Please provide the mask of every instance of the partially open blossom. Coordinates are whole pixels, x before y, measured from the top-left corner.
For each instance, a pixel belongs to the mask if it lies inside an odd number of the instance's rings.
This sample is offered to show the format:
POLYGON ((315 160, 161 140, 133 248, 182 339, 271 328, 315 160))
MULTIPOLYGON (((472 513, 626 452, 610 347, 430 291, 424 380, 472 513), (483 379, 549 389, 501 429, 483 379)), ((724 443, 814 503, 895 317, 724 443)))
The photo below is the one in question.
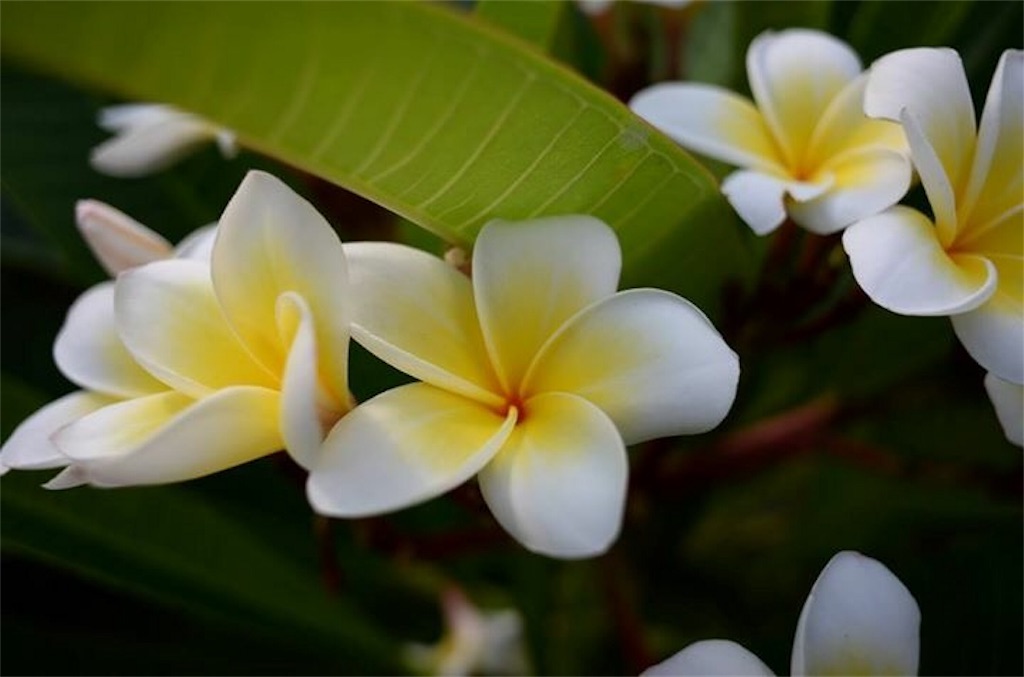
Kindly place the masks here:
POLYGON ((991 84, 977 132, 970 91, 959 55, 951 49, 922 48, 897 51, 882 58, 874 65, 864 101, 867 114, 900 121, 906 131, 914 162, 932 209, 934 220, 908 207, 899 206, 853 225, 842 238, 857 282, 874 302, 900 315, 950 315, 956 335, 975 360, 998 377, 1018 385, 1024 383, 1024 164, 1020 150, 1024 147, 1024 52, 1010 49, 1002 55, 991 84))
MULTIPOLYGON (((920 611, 914 598, 904 585, 881 562, 852 551, 843 551, 834 556, 819 575, 805 603, 798 622, 791 659, 791 673, 794 677, 808 675, 917 675, 919 659, 920 611)), ((752 653, 736 643, 725 640, 705 640, 690 645, 665 661, 650 668, 641 674, 646 676, 749 675, 774 675, 772 671, 752 653)))
MULTIPOLYGON (((123 270, 116 281, 90 289, 73 305, 55 346, 55 358, 63 373, 85 389, 55 401, 25 421, 4 445, 2 463, 15 467, 69 467, 48 486, 58 489, 84 483, 107 486, 172 482, 209 474, 286 447, 299 464, 310 464, 328 427, 350 407, 347 385, 347 282, 344 254, 340 241, 314 208, 271 176, 254 171, 246 177, 220 219, 210 259, 170 258, 123 270)), ((203 254, 202 242, 193 239, 186 251, 203 254)))
POLYGON ((231 130, 215 125, 197 116, 163 104, 125 104, 102 109, 98 119, 99 126, 116 135, 93 149, 89 162, 97 171, 117 177, 139 177, 164 169, 207 142, 215 141, 223 155, 229 159, 237 153, 235 135, 231 130))
POLYGON ((211 256, 216 224, 210 224, 198 229, 185 238, 175 248, 160 235, 108 204, 95 200, 81 200, 76 203, 76 224, 80 233, 96 258, 107 272, 113 277, 126 270, 159 260, 170 258, 180 258, 195 259, 208 262, 211 256))
POLYGON ((707 431, 722 420, 733 402, 739 373, 738 360, 700 310, 678 296, 660 290, 640 289, 615 293, 622 259, 615 233, 599 220, 585 216, 560 216, 521 222, 492 221, 481 230, 472 255, 472 280, 429 254, 393 243, 346 244, 353 290, 353 337, 376 356, 423 381, 386 391, 350 412, 331 432, 309 478, 308 495, 315 510, 334 516, 362 516, 396 510, 438 495, 478 474, 484 498, 502 526, 532 551, 563 557, 588 557, 606 550, 618 534, 626 492, 627 464, 625 445, 660 436, 707 431))
POLYGON ((489 611, 478 609, 459 588, 451 587, 444 591, 442 598, 445 633, 436 645, 411 644, 405 647, 405 659, 418 674, 451 676, 486 675, 520 675, 528 673, 528 662, 524 642, 523 623, 520 615, 514 608, 489 611))
POLYGON ((724 179, 721 189, 740 217, 758 234, 768 234, 789 218, 810 231, 820 234, 835 233, 857 220, 879 212, 897 202, 908 191, 912 173, 905 153, 906 143, 898 124, 867 119, 862 112, 862 98, 866 79, 858 56, 844 43, 828 34, 805 29, 761 33, 748 48, 746 66, 754 101, 713 85, 698 83, 660 83, 638 93, 629 104, 635 112, 687 148, 741 168, 724 179))
POLYGON ((1018 446, 1024 446, 1024 385, 1012 383, 1001 379, 992 373, 988 373, 984 380, 985 387, 995 410, 999 422, 1008 440, 1018 446))

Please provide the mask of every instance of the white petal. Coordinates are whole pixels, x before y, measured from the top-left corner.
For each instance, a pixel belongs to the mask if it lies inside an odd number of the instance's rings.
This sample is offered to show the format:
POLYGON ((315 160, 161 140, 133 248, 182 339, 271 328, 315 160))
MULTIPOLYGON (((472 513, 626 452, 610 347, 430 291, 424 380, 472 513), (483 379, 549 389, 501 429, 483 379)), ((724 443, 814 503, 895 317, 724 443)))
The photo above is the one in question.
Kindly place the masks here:
POLYGON ((793 199, 808 201, 824 194, 831 186, 832 178, 817 184, 791 181, 772 175, 754 171, 741 170, 732 173, 722 182, 721 190, 742 220, 758 235, 765 235, 773 231, 786 220, 787 206, 793 199))
POLYGON ((169 257, 173 253, 170 244, 161 236, 115 208, 96 200, 79 200, 75 206, 76 223, 83 238, 99 262, 112 277, 120 272, 147 263, 169 257))
POLYGON ((1024 446, 1024 385, 1009 382, 1001 379, 991 372, 985 375, 984 384, 987 392, 991 400, 1001 426, 1008 440, 1018 446, 1024 446))
POLYGON ((719 87, 697 83, 661 83, 640 91, 629 101, 630 108, 638 115, 687 148, 729 164, 771 172, 784 172, 784 166, 777 147, 758 109, 747 99, 719 87))
POLYGON ((858 76, 834 97, 816 127, 806 159, 806 167, 821 169, 831 163, 841 159, 844 154, 851 152, 861 152, 868 149, 885 149, 909 155, 909 147, 901 125, 897 122, 870 118, 864 114, 863 103, 866 86, 869 80, 869 73, 865 72, 858 76))
POLYGON ((215 222, 197 229, 182 239, 174 249, 174 257, 199 261, 209 264, 212 257, 212 251, 216 236, 217 223, 215 222))
POLYGON ((212 272, 217 298, 232 326, 255 357, 272 373, 281 373, 287 350, 277 329, 277 298, 284 292, 297 292, 308 303, 316 322, 319 369, 323 383, 339 406, 348 399, 347 366, 349 330, 349 291, 345 255, 339 239, 324 218, 306 201, 279 180, 264 172, 250 171, 227 206, 220 220, 213 253, 212 272))
POLYGON ((72 305, 54 343, 53 353, 56 364, 66 377, 83 388, 118 397, 131 397, 159 392, 168 388, 144 370, 129 353, 118 334, 115 317, 115 286, 113 282, 97 284, 79 296, 72 305))
POLYGON ((801 613, 794 644, 791 670, 793 675, 916 675, 918 670, 920 613, 916 601, 900 580, 878 561, 851 551, 843 551, 832 558, 817 579, 801 613))
POLYGON ((121 273, 116 284, 115 309, 120 336, 135 359, 151 373, 169 385, 194 397, 201 397, 215 390, 233 385, 257 385, 276 389, 279 385, 277 377, 265 371, 255 362, 229 326, 215 298, 207 266, 196 261, 170 259, 121 273))
POLYGON ((1006 293, 997 293, 986 303, 971 312, 955 315, 951 318, 956 335, 970 354, 981 366, 1005 380, 1017 383, 1024 383, 1024 313, 1019 295, 1015 300, 1006 293))
POLYGON ((641 677, 666 677, 733 676, 773 676, 774 674, 759 658, 737 643, 726 640, 704 640, 692 644, 664 661, 649 668, 641 673, 641 677))
POLYGON ((789 29, 777 33, 767 32, 760 34, 749 46, 746 59, 749 83, 754 98, 776 140, 789 167, 796 168, 802 166, 816 126, 833 98, 861 73, 861 63, 855 52, 846 44, 826 33, 805 29, 789 29))
POLYGON ((524 384, 524 394, 554 391, 575 393, 593 403, 612 419, 627 445, 658 437, 704 432, 718 425, 728 412, 735 397, 739 373, 739 360, 700 310, 681 297, 659 290, 640 289, 621 292, 584 310, 565 325, 540 354, 524 384))
POLYGON ((567 319, 583 308, 615 292, 621 267, 621 252, 614 231, 598 219, 589 216, 567 215, 520 222, 491 221, 480 231, 473 253, 473 287, 485 343, 506 391, 518 386, 539 349, 567 319))
POLYGON ((345 411, 337 408, 319 384, 317 370, 318 347, 316 343, 314 319, 308 305, 300 295, 290 292, 279 297, 278 315, 279 325, 292 325, 289 332, 292 336, 281 387, 282 401, 282 413, 281 418, 282 434, 287 451, 303 468, 309 468, 317 456, 326 433, 345 411))
POLYGON ((896 206, 880 214, 852 225, 843 233, 843 245, 850 259, 854 276, 861 287, 874 302, 894 312, 909 315, 947 315, 964 312, 979 306, 995 291, 997 279, 994 266, 988 259, 967 254, 947 255, 939 242, 936 228, 919 212, 903 206, 896 206))
POLYGON ((5 441, 0 451, 0 462, 5 467, 21 469, 31 469, 59 467, 68 464, 69 460, 51 441, 51 437, 57 430, 73 421, 114 402, 116 399, 85 391, 78 391, 62 397, 44 406, 20 423, 5 441))
POLYGON ((976 226, 987 224, 1024 201, 1023 163, 1020 150, 1024 145, 1024 51, 1008 49, 1002 56, 994 74, 983 111, 968 185, 965 189, 960 211, 961 221, 976 226))
POLYGON ((171 106, 165 104, 143 103, 128 103, 101 108, 97 117, 97 125, 107 131, 113 133, 125 131, 134 127, 145 126, 182 116, 187 114, 171 106))
POLYGON ((428 384, 416 383, 389 390, 358 406, 341 419, 329 434, 309 475, 307 494, 313 508, 323 514, 344 517, 366 516, 397 510, 435 497, 461 484, 478 472, 507 440, 516 420, 515 409, 503 416, 470 399, 449 393, 428 384))
POLYGON ((910 144, 912 155, 933 210, 945 245, 955 230, 956 218, 955 190, 964 184, 975 145, 975 117, 969 89, 960 56, 950 48, 915 48, 902 50, 885 55, 873 64, 864 99, 864 109, 867 115, 902 122, 910 144))
POLYGON ((619 533, 625 500, 628 470, 624 444, 611 420, 594 405, 577 396, 563 393, 544 393, 528 400, 513 435, 494 459, 480 472, 479 479, 483 496, 500 524, 529 550, 552 557, 577 558, 596 556, 609 548, 619 533))
POLYGON ((353 336, 358 342, 387 363, 415 377, 444 389, 499 407, 504 400, 496 394, 502 392, 483 341, 469 278, 434 256, 407 246, 381 242, 361 242, 345 244, 352 292, 353 336))
POLYGON ((53 440, 59 449, 73 459, 90 483, 99 486, 120 486, 154 484, 182 481, 210 474, 254 459, 279 450, 282 446, 278 425, 279 395, 275 392, 257 387, 235 387, 226 389, 198 401, 173 392, 129 400, 108 406, 67 426, 58 432, 53 440))
POLYGON ((215 133, 209 123, 190 115, 182 114, 131 127, 94 148, 91 153, 90 163, 95 170, 108 175, 127 178, 140 177, 165 169, 203 144, 213 139, 215 133))
POLYGON ((62 490, 90 484, 89 483, 88 476, 82 468, 77 466, 72 465, 62 469, 58 474, 42 485, 44 489, 53 490, 62 490))
POLYGON ((912 170, 909 160, 901 153, 881 148, 868 148, 861 151, 847 152, 839 162, 830 163, 828 170, 835 184, 823 195, 805 202, 791 201, 788 205, 789 213, 795 222, 812 232, 823 235, 835 233, 856 221, 875 215, 899 201, 911 186, 912 170))

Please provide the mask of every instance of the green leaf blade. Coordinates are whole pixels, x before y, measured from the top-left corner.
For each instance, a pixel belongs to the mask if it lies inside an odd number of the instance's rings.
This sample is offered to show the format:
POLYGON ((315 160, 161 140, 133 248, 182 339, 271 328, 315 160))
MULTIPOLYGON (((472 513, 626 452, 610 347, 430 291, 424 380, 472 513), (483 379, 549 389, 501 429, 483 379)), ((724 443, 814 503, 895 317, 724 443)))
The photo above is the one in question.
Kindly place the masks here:
MULTIPOLYGON (((695 215, 712 211, 728 219, 715 180, 700 164, 606 93, 517 40, 444 9, 416 3, 296 3, 284 11, 275 4, 95 3, 11 5, 4 14, 3 47, 6 54, 72 79, 89 82, 131 99, 168 101, 235 130, 246 145, 358 192, 454 243, 468 247, 483 224, 493 218, 520 219, 549 214, 589 213, 605 220, 620 233, 629 274, 641 251, 675 252, 691 249, 720 261, 712 278, 668 285, 693 296, 707 296, 743 256, 730 232, 722 237, 695 215)), ((653 270, 670 264, 643 257, 643 269, 653 270)))

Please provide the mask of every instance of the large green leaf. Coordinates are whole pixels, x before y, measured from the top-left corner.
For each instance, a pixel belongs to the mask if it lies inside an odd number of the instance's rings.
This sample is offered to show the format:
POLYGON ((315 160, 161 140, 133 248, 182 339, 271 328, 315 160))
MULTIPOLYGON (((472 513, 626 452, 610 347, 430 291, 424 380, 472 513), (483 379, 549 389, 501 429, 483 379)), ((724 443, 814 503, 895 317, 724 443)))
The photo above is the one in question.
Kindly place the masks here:
POLYGON ((664 284, 706 302, 724 277, 735 275, 746 254, 712 176, 674 143, 631 114, 621 103, 517 39, 446 9, 420 3, 277 3, 66 3, 13 4, 4 8, 3 53, 58 74, 104 88, 128 98, 172 102, 236 130, 244 144, 319 175, 366 196, 455 243, 467 246, 490 217, 517 219, 560 213, 591 213, 605 220, 619 232, 625 255, 627 283, 664 284))

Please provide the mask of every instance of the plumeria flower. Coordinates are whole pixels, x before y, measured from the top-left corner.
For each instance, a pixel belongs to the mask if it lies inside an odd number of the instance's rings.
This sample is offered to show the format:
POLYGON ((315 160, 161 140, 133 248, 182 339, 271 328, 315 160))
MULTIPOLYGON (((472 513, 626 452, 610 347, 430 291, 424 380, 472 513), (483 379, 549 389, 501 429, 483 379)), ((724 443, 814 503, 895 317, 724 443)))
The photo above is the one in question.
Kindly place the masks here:
POLYGON ((629 104, 635 112, 687 148, 741 168, 724 179, 721 189, 740 217, 760 236, 772 232, 788 218, 812 232, 824 235, 837 232, 853 222, 879 212, 897 202, 908 190, 912 174, 905 152, 906 144, 898 124, 867 119, 862 112, 862 98, 866 81, 859 58, 849 46, 828 34, 806 29, 789 29, 778 33, 764 32, 750 44, 746 58, 748 78, 754 101, 710 84, 665 82, 640 91, 629 104))
POLYGON ((500 524, 531 551, 561 557, 588 557, 606 550, 619 532, 627 483, 626 445, 657 437, 710 430, 724 418, 734 398, 739 372, 737 357, 696 307, 676 295, 648 288, 615 293, 622 257, 613 230, 588 216, 560 216, 521 222, 492 221, 481 230, 472 255, 472 281, 430 254, 396 244, 358 243, 346 246, 353 289, 353 337, 381 359, 423 381, 381 393, 349 414, 331 432, 309 477, 308 495, 314 508, 327 515, 355 517, 393 511, 439 495, 478 474, 484 498, 500 524))
POLYGON ((875 303, 902 315, 950 315, 956 335, 973 358, 998 378, 1019 385, 1024 383, 1024 168, 1020 155, 1024 142, 1024 51, 1005 51, 994 74, 977 132, 969 88, 959 55, 949 48, 918 48, 891 53, 874 64, 864 100, 868 115, 900 121, 906 132, 914 160, 935 219, 903 205, 857 223, 844 233, 843 242, 858 283, 875 303))
POLYGON ((164 104, 125 104, 101 109, 98 119, 99 126, 116 135, 93 149, 90 162, 94 169, 105 174, 120 177, 137 177, 147 175, 166 168, 205 143, 215 140, 224 158, 234 157, 237 152, 236 138, 232 131, 204 120, 199 117, 164 104))
POLYGON ((459 588, 452 587, 445 590, 442 596, 442 606, 446 630, 440 641, 434 645, 412 644, 406 646, 404 652, 407 662, 417 673, 431 675, 464 676, 473 674, 492 675, 523 675, 529 670, 524 642, 522 617, 515 609, 484 611, 476 607, 459 588))
POLYGON ((990 373, 984 378, 984 385, 996 412, 998 420, 1009 442, 1018 446, 1024 446, 1024 385, 1008 382, 990 373))
MULTIPOLYGON (((791 660, 791 675, 916 675, 918 671, 920 612, 915 599, 899 579, 878 561, 852 551, 843 551, 834 556, 819 575, 805 603, 798 622, 791 660)), ((692 644, 665 661, 645 670, 643 676, 736 675, 774 675, 772 671, 754 655, 740 645, 726 640, 706 640, 692 644)))
MULTIPOLYGON (((117 334, 114 305, 115 285, 109 281, 95 285, 83 293, 72 305, 55 342, 53 352, 56 364, 63 374, 83 389, 59 399, 41 409, 18 426, 4 444, 0 457, 2 468, 41 469, 69 466, 70 459, 60 452, 50 439, 54 432, 77 419, 112 403, 169 390, 167 386, 154 379, 132 359, 117 334), (108 373, 120 374, 115 382, 107 378, 108 373)), ((198 229, 174 247, 161 236, 110 205, 94 200, 81 200, 76 205, 76 225, 98 261, 111 276, 151 262, 175 257, 208 262, 215 233, 215 224, 198 229)), ((54 487, 63 486, 75 473, 67 473, 54 487)))
MULTIPOLYGON (((615 0, 577 0, 577 4, 584 13, 591 16, 601 14, 607 11, 615 0)), ((690 4, 695 0, 634 0, 653 5, 658 5, 673 9, 680 9, 690 4)))
POLYGON ((183 258, 160 260, 119 273, 111 302, 109 293, 84 295, 70 312, 54 351, 62 372, 85 389, 57 401, 26 420, 4 446, 2 463, 12 466, 11 457, 52 452, 54 465, 71 464, 48 486, 59 489, 84 483, 112 486, 174 482, 212 473, 284 448, 301 464, 310 464, 326 431, 351 405, 347 387, 348 314, 345 257, 340 241, 315 209, 270 175, 252 171, 244 180, 220 219, 210 262, 183 258))

